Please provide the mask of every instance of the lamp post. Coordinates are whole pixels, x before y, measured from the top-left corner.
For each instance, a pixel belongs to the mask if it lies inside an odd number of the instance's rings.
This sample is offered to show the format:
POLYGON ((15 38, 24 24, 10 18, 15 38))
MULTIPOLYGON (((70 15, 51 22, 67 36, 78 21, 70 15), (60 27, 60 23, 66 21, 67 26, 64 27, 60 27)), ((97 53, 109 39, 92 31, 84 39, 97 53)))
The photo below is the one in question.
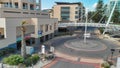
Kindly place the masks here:
POLYGON ((25 37, 24 39, 26 30, 24 25, 26 22, 27 21, 23 21, 21 25, 21 37, 22 39, 21 46, 22 44, 21 49, 21 56, 25 58, 26 56, 26 48, 25 37))
POLYGON ((86 43, 86 40, 87 28, 88 16, 88 9, 86 9, 86 19, 85 26, 84 37, 84 43, 86 43))
POLYGON ((111 49, 111 60, 112 60, 115 49, 111 49))

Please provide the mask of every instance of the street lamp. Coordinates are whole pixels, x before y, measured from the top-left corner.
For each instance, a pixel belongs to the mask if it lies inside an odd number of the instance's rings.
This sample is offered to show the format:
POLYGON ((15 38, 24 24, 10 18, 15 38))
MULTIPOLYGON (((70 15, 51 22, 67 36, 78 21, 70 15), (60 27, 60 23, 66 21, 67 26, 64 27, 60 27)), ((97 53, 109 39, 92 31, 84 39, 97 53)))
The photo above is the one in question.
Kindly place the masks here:
POLYGON ((112 60, 115 49, 111 49, 111 60, 112 60))
POLYGON ((25 37, 24 39, 26 30, 24 24, 26 24, 26 21, 23 21, 21 25, 21 35, 22 39, 21 46, 22 44, 21 49, 21 56, 25 58, 26 56, 26 48, 25 37))

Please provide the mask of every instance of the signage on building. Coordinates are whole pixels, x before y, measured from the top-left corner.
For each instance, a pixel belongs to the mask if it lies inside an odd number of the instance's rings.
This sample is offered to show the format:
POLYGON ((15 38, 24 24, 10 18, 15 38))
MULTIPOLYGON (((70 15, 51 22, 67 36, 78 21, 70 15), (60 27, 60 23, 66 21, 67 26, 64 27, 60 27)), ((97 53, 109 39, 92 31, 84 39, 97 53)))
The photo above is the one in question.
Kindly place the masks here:
POLYGON ((40 30, 38 30, 38 37, 41 37, 42 33, 42 31, 40 30))

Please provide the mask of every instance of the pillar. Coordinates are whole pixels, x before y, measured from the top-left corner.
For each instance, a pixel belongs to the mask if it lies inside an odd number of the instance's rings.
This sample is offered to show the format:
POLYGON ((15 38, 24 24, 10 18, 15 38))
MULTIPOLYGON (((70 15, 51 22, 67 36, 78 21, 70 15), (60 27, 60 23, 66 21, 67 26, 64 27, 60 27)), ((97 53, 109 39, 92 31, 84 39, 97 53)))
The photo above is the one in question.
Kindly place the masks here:
POLYGON ((43 36, 43 41, 46 41, 46 36, 43 36))
POLYGON ((31 46, 33 41, 31 37, 30 42, 30 44, 31 46))
POLYGON ((35 38, 35 45, 39 45, 40 43, 40 38, 35 38))
POLYGON ((52 38, 54 38, 54 33, 52 33, 52 38))

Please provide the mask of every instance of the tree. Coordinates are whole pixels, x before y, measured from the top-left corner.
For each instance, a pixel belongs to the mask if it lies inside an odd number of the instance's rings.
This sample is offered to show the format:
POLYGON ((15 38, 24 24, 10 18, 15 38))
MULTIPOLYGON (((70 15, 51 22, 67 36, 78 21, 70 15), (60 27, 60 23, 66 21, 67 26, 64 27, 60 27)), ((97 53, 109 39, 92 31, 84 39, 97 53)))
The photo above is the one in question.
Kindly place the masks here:
POLYGON ((101 11, 101 10, 103 6, 104 5, 103 0, 98 0, 98 2, 96 8, 97 11, 101 11))
POLYGON ((118 10, 114 10, 114 12, 112 18, 112 22, 117 23, 115 24, 120 23, 120 19, 119 21, 120 17, 120 12, 118 10))
POLYGON ((99 22, 100 20, 103 16, 104 11, 103 8, 103 4, 104 6, 103 0, 98 0, 98 3, 97 4, 95 14, 97 14, 93 16, 92 19, 94 22, 99 22))
POLYGON ((21 56, 25 58, 26 56, 26 48, 25 37, 24 39, 26 30, 24 24, 26 24, 26 21, 23 21, 21 25, 21 35, 22 39, 21 46, 22 44, 21 49, 21 56))
POLYGON ((93 19, 92 18, 95 14, 95 12, 93 11, 89 11, 88 14, 88 20, 89 22, 93 19))

